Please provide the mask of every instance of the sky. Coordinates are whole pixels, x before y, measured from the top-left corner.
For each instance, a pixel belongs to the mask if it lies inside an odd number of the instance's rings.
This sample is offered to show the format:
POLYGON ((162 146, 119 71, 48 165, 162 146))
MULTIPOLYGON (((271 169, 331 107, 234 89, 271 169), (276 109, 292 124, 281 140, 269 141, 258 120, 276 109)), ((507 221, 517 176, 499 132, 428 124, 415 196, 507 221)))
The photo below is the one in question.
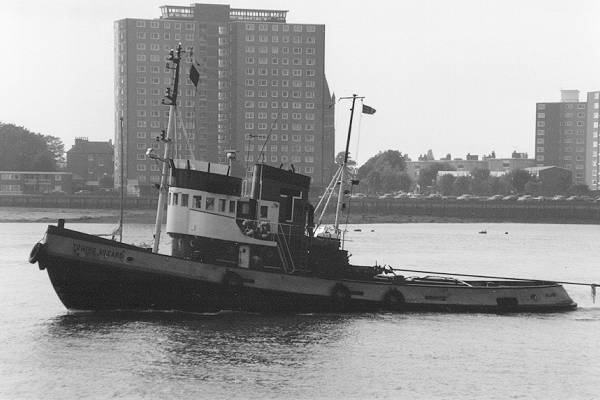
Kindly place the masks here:
MULTIPOLYGON (((513 150, 533 155, 535 102, 560 101, 560 89, 580 89, 582 98, 587 91, 600 90, 600 1, 512 0, 329 1, 325 0, 212 0, 208 3, 230 4, 234 8, 289 9, 288 22, 326 24, 326 75, 331 89, 339 97, 357 94, 378 111, 355 121, 350 151, 360 164, 379 151, 391 149, 407 153, 413 160, 431 148, 437 159, 451 152, 453 157, 463 157, 467 154, 489 154, 493 149, 499 157, 510 156, 513 150)), ((83 136, 93 140, 108 140, 114 137, 113 52, 113 21, 124 18, 158 18, 160 5, 187 5, 191 2, 159 0, 38 0, 16 1, 0 0, 3 18, 0 30, 2 93, 0 97, 0 122, 18 124, 36 132, 61 137, 68 150, 76 137, 83 136)), ((339 102, 336 107, 336 150, 343 150, 347 131, 349 103, 339 102)))

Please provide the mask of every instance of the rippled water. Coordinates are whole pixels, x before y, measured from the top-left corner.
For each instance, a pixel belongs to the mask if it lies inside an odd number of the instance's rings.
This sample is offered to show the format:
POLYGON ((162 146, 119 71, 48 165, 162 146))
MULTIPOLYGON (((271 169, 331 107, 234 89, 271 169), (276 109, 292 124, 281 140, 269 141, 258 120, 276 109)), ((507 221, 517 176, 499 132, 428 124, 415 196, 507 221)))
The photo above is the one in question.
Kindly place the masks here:
MULTIPOLYGON (((489 315, 483 314, 388 313, 343 315, 329 314, 278 316, 232 313, 203 316, 179 313, 68 313, 54 294, 46 273, 25 262, 31 246, 43 236, 44 224, 1 223, 0 244, 2 252, 0 296, 0 398, 308 398, 505 399, 509 398, 592 399, 600 397, 600 306, 592 303, 588 287, 567 286, 568 293, 582 306, 574 312, 551 314, 489 315)), ((347 245, 355 263, 383 263, 436 270, 600 283, 600 267, 597 261, 600 227, 591 225, 460 224, 405 224, 401 225, 362 225, 362 232, 349 232, 347 245)), ((142 242, 152 235, 151 225, 128 225, 125 238, 131 242, 142 242)), ((93 233, 110 233, 111 224, 72 224, 67 227, 93 233)))

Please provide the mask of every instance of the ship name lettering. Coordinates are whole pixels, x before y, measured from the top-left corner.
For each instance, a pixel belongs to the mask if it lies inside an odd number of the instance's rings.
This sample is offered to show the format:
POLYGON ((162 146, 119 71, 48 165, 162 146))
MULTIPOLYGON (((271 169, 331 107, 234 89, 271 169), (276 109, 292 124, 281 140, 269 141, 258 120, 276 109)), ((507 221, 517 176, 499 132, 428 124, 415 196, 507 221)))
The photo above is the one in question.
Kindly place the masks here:
POLYGON ((108 248, 97 248, 92 246, 86 245, 80 243, 74 242, 73 245, 73 251, 76 255, 80 256, 98 258, 113 258, 123 260, 125 256, 124 255, 124 251, 108 248))

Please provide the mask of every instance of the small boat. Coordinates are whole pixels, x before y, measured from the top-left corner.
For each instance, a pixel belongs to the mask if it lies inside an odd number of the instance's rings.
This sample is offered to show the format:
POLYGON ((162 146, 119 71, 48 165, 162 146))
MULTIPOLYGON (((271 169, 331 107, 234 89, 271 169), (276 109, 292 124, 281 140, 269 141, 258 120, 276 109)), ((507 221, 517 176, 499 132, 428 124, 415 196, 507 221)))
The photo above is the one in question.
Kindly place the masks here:
MULTIPOLYGON (((146 248, 69 229, 62 220, 48 227, 43 241, 35 245, 30 255, 30 261, 46 271, 58 296, 68 310, 177 310, 189 312, 215 312, 223 310, 238 310, 256 312, 350 312, 368 310, 408 311, 413 310, 493 312, 538 312, 572 310, 577 306, 558 282, 533 280, 463 280, 442 276, 403 276, 395 268, 376 265, 352 265, 344 246, 344 232, 339 227, 339 213, 347 179, 346 159, 336 173, 316 209, 308 202, 310 178, 294 171, 261 163, 255 165, 245 192, 243 179, 231 175, 234 152, 228 154, 229 164, 216 164, 203 161, 171 158, 170 146, 175 113, 181 46, 169 56, 175 72, 175 85, 168 98, 171 109, 168 130, 164 138, 164 157, 160 158, 149 151, 149 156, 164 162, 160 189, 153 248, 146 248), (322 216, 332 194, 339 187, 335 223, 332 229, 322 229, 322 216), (163 254, 158 251, 165 203, 166 207, 166 232, 172 239, 170 254, 163 254), (315 209, 323 211, 315 223, 315 209)), ((351 122, 358 96, 352 95, 351 122)))

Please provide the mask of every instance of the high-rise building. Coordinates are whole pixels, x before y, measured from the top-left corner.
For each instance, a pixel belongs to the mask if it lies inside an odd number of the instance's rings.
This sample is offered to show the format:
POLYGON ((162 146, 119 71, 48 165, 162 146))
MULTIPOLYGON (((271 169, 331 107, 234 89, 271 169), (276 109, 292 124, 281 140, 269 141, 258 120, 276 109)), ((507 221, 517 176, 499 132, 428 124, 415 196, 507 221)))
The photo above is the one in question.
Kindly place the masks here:
MULTIPOLYGON (((334 171, 334 97, 330 92, 324 73, 325 26, 317 24, 286 23, 287 11, 275 10, 235 9, 228 5, 194 4, 190 6, 163 6, 158 19, 124 19, 115 22, 115 169, 120 170, 121 137, 124 156, 122 161, 126 171, 128 192, 144 191, 159 181, 160 167, 155 160, 146 159, 146 148, 160 146, 155 139, 167 125, 168 108, 160 103, 166 87, 172 84, 172 71, 164 67, 168 51, 180 43, 187 50, 182 65, 182 81, 180 85, 175 141, 176 156, 224 162, 226 150, 238 150, 238 156, 234 170, 239 175, 250 174, 252 162, 261 161, 274 165, 294 166, 297 171, 311 176, 313 186, 322 187, 328 183, 334 171), (197 87, 186 77, 193 62, 201 75, 197 87)), ((120 186, 120 174, 115 172, 115 186, 120 186)))
POLYGON ((588 137, 588 103, 579 101, 579 91, 573 90, 562 90, 560 102, 536 103, 535 159, 538 166, 556 166, 571 170, 574 184, 587 184, 591 186, 591 182, 586 180, 586 176, 591 177, 592 164, 586 150, 591 143, 588 137))

